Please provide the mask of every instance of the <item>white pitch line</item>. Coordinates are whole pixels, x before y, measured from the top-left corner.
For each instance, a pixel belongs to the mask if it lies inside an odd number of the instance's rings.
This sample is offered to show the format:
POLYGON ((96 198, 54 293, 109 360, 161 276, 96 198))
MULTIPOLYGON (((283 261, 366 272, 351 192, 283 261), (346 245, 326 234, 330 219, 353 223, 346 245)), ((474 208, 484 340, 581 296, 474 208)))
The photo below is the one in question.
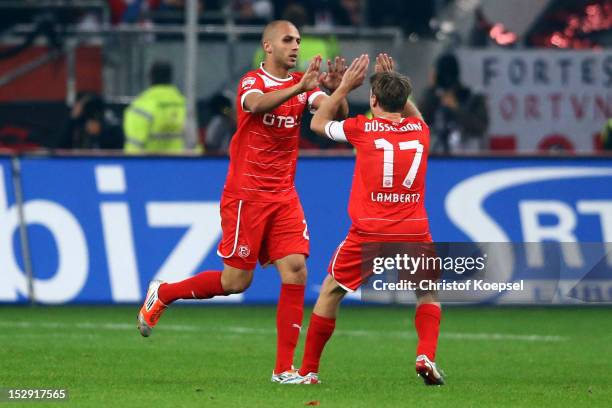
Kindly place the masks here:
MULTIPOLYGON (((40 329, 73 329, 119 331, 135 331, 137 324, 119 323, 109 323, 79 322, 71 324, 60 322, 28 322, 0 321, 0 327, 5 327, 29 329, 33 328, 40 329)), ((462 333, 441 331, 440 337, 444 339, 463 340, 504 341, 549 342, 567 341, 568 337, 552 335, 494 333, 462 333)), ((276 334, 276 329, 257 328, 237 326, 209 327, 190 325, 163 324, 159 326, 161 331, 190 332, 204 332, 240 334, 272 335, 276 334)), ((387 337, 416 338, 415 334, 408 331, 380 331, 352 330, 337 330, 333 333, 340 336, 369 337, 383 338, 387 337)))

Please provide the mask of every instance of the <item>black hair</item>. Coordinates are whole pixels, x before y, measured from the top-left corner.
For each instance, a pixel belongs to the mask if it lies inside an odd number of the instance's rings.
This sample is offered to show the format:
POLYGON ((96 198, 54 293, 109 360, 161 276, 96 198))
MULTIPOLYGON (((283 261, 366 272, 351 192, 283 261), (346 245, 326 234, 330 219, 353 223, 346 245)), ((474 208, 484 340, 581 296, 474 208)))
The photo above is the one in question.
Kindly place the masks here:
POLYGON ((458 61, 455 55, 451 53, 444 54, 437 59, 436 66, 436 86, 443 89, 449 89, 457 86, 460 82, 460 70, 458 61))
POLYGON ((150 80, 152 85, 161 84, 172 84, 172 66, 169 62, 165 61, 156 61, 152 66, 150 70, 150 80))

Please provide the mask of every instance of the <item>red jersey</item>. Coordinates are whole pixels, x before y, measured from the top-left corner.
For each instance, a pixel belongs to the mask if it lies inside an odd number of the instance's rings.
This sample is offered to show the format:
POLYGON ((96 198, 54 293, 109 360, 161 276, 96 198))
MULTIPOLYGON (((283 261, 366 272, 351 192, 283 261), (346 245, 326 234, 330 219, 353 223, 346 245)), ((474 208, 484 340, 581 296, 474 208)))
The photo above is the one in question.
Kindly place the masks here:
POLYGON ((341 122, 345 137, 356 148, 356 161, 349 206, 349 214, 353 223, 353 227, 359 235, 370 240, 420 241, 429 235, 428 219, 424 204, 425 192, 425 181, 429 143, 429 128, 423 121, 415 117, 403 118, 399 123, 382 118, 369 119, 360 115, 341 122))
POLYGON ((319 95, 324 94, 319 88, 294 96, 269 113, 253 114, 244 109, 244 98, 251 93, 266 93, 290 87, 296 84, 301 80, 303 73, 293 72, 285 79, 277 78, 266 72, 263 68, 246 73, 239 82, 236 102, 238 119, 237 130, 232 139, 230 146, 230 164, 223 194, 228 197, 253 201, 275 202, 288 200, 297 197, 294 184, 298 151, 299 135, 302 115, 306 105, 310 106, 319 95))

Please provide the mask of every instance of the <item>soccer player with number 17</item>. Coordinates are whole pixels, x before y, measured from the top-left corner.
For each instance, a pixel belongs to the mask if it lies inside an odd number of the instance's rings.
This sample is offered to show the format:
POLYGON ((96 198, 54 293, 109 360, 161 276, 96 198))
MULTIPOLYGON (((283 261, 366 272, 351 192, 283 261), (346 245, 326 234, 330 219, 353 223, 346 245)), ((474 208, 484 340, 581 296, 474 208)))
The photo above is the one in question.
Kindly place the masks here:
MULTIPOLYGON (((298 372, 282 382, 286 384, 318 384, 319 361, 325 345, 333 333, 339 305, 346 293, 356 291, 368 277, 362 270, 362 263, 368 256, 364 246, 381 244, 431 247, 431 238, 424 202, 425 177, 429 144, 429 131, 416 107, 408 100, 412 89, 408 78, 393 71, 393 60, 384 53, 378 56, 374 75, 370 79, 371 84, 370 105, 374 117, 369 119, 361 115, 336 122, 333 115, 338 105, 351 92, 363 83, 369 64, 368 56, 364 54, 353 61, 335 92, 320 106, 311 123, 312 130, 335 141, 349 142, 356 148, 356 162, 349 206, 352 225, 346 238, 338 247, 329 265, 329 274, 324 281, 312 314, 307 334, 303 362, 298 372)), ((443 385, 443 376, 435 362, 441 310, 434 293, 417 291, 417 306, 415 316, 415 325, 418 336, 416 371, 427 385, 443 385)))

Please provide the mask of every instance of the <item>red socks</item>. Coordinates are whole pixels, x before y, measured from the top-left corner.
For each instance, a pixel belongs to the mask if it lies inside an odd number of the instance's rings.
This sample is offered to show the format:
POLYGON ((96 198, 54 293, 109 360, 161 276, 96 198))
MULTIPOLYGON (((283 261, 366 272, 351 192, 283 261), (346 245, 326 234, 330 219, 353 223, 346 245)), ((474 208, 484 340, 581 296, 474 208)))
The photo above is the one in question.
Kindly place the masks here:
MULTIPOLYGON (((280 373, 291 369, 293 362, 294 352, 298 342, 303 318, 303 309, 305 285, 282 284, 277 311, 277 356, 275 372, 280 373)), ((221 284, 221 271, 206 271, 179 282, 161 284, 158 290, 158 295, 161 302, 167 305, 179 299, 206 299, 226 294, 221 284)))
POLYGON ((304 285, 290 284, 282 284, 277 309, 277 357, 274 372, 281 373, 292 368, 294 353, 298 341, 303 319, 303 310, 305 287, 304 285))
POLYGON ((437 345, 441 315, 441 310, 439 306, 432 304, 422 304, 417 307, 415 314, 415 326, 418 336, 417 355, 425 354, 431 361, 435 361, 435 357, 437 345))
POLYGON ((327 342, 334 332, 336 319, 322 317, 314 313, 313 312, 310 322, 307 335, 303 360, 302 365, 299 371, 299 375, 306 375, 311 372, 318 373, 321 355, 327 342))
POLYGON ((165 283, 161 285, 158 290, 158 297, 161 302, 167 305, 179 299, 207 299, 226 294, 221 284, 221 271, 205 271, 179 282, 173 283, 165 283))

